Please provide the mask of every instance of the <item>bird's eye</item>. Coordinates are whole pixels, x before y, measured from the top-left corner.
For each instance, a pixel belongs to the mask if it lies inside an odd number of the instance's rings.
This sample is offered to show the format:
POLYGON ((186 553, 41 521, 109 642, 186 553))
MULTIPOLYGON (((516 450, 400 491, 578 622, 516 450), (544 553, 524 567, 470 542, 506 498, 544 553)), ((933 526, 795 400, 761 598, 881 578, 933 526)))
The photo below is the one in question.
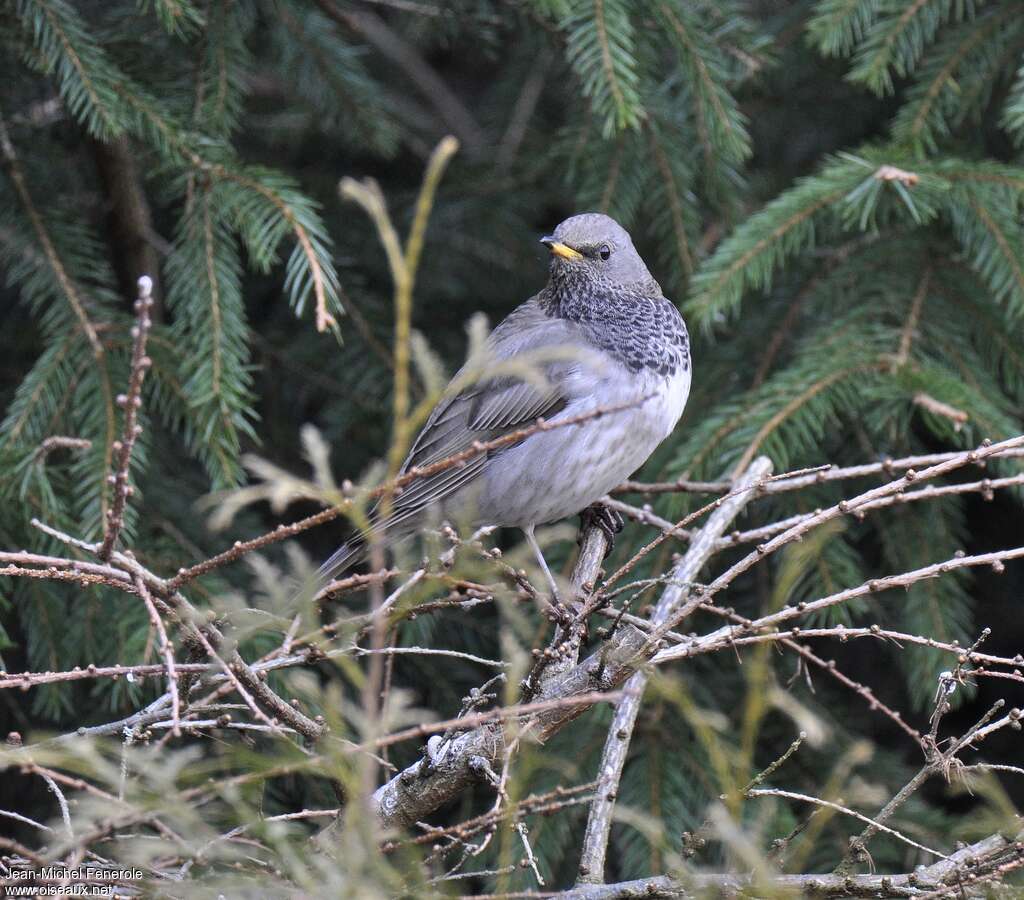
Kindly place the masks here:
POLYGON ((600 247, 599 251, 599 255, 602 260, 608 260, 611 254, 611 248, 606 244, 600 247))

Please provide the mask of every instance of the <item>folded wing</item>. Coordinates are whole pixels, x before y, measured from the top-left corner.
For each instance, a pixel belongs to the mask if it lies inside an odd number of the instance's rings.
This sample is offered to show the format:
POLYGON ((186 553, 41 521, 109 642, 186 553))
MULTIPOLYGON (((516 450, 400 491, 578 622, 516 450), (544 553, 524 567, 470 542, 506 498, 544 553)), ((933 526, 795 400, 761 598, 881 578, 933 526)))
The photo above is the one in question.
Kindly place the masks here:
MULTIPOLYGON (((577 327, 563 319, 548 316, 535 298, 519 307, 494 330, 487 341, 484 359, 471 360, 453 381, 453 385, 436 406, 413 445, 401 471, 426 467, 468 450, 476 441, 486 442, 529 426, 539 418, 552 418, 572 402, 572 376, 579 370, 580 360, 572 356, 571 346, 578 352, 583 340, 577 327), (510 372, 464 384, 467 371, 509 369, 510 362, 513 368, 522 363, 523 375, 510 372)), ((378 509, 370 516, 374 526, 388 543, 412 530, 423 512, 436 503, 442 502, 480 477, 487 465, 501 454, 502 448, 470 457, 470 459, 407 484, 393 499, 390 514, 381 522, 378 509)), ((325 563, 318 574, 322 582, 333 578, 360 558, 363 542, 359 539, 347 543, 325 563)))

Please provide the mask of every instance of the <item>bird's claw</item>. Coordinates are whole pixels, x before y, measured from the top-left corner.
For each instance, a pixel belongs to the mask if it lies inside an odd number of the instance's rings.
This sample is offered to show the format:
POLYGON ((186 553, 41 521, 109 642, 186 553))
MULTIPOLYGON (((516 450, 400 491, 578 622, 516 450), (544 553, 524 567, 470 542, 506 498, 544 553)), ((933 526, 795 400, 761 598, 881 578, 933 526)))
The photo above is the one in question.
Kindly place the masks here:
POLYGON ((601 503, 596 503, 581 511, 581 529, 578 543, 582 543, 582 534, 590 526, 599 528, 606 537, 607 547, 603 557, 606 558, 614 550, 615 536, 623 529, 625 520, 621 513, 601 503))

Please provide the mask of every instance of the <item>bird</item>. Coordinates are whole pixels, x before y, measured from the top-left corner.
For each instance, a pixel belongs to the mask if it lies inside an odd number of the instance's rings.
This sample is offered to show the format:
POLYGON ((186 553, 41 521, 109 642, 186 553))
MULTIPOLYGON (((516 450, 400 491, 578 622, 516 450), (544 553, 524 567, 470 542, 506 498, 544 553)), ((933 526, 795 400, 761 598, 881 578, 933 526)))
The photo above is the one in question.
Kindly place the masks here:
MULTIPOLYGON (((582 513, 607 532, 610 548, 623 520, 597 501, 637 470, 676 426, 684 410, 691 384, 690 340, 678 307, 665 297, 622 225, 603 213, 581 213, 566 219, 540 241, 551 254, 547 286, 509 314, 489 335, 481 351, 452 379, 412 444, 400 473, 429 466, 542 420, 552 424, 610 407, 613 411, 571 425, 533 432, 515 443, 471 456, 460 464, 411 481, 394 496, 386 513, 379 508, 370 514, 371 530, 386 546, 417 530, 431 515, 522 530, 555 599, 559 590, 534 534, 536 527, 582 513)), ((323 564, 316 576, 320 589, 366 555, 366 534, 348 541, 323 564)))

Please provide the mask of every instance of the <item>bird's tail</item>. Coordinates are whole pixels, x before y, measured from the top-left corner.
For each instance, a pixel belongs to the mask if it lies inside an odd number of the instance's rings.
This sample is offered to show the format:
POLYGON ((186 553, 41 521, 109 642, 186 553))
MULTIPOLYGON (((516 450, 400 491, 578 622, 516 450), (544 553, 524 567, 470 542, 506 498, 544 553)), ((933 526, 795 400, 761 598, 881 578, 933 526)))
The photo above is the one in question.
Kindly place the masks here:
POLYGON ((318 591, 357 564, 363 559, 367 551, 367 542, 363 534, 356 534, 329 557, 321 566, 315 576, 318 591))
POLYGON ((383 522, 372 520, 369 532, 357 533, 329 557, 314 574, 308 578, 296 594, 297 599, 312 600, 329 584, 343 575, 350 569, 366 558, 370 548, 370 539, 387 549, 411 534, 414 530, 407 521, 389 519, 383 522))
POLYGON ((314 574, 307 577, 293 595, 293 604, 306 603, 312 600, 329 584, 361 561, 366 554, 367 544, 365 537, 360 534, 356 534, 329 557, 314 574))

